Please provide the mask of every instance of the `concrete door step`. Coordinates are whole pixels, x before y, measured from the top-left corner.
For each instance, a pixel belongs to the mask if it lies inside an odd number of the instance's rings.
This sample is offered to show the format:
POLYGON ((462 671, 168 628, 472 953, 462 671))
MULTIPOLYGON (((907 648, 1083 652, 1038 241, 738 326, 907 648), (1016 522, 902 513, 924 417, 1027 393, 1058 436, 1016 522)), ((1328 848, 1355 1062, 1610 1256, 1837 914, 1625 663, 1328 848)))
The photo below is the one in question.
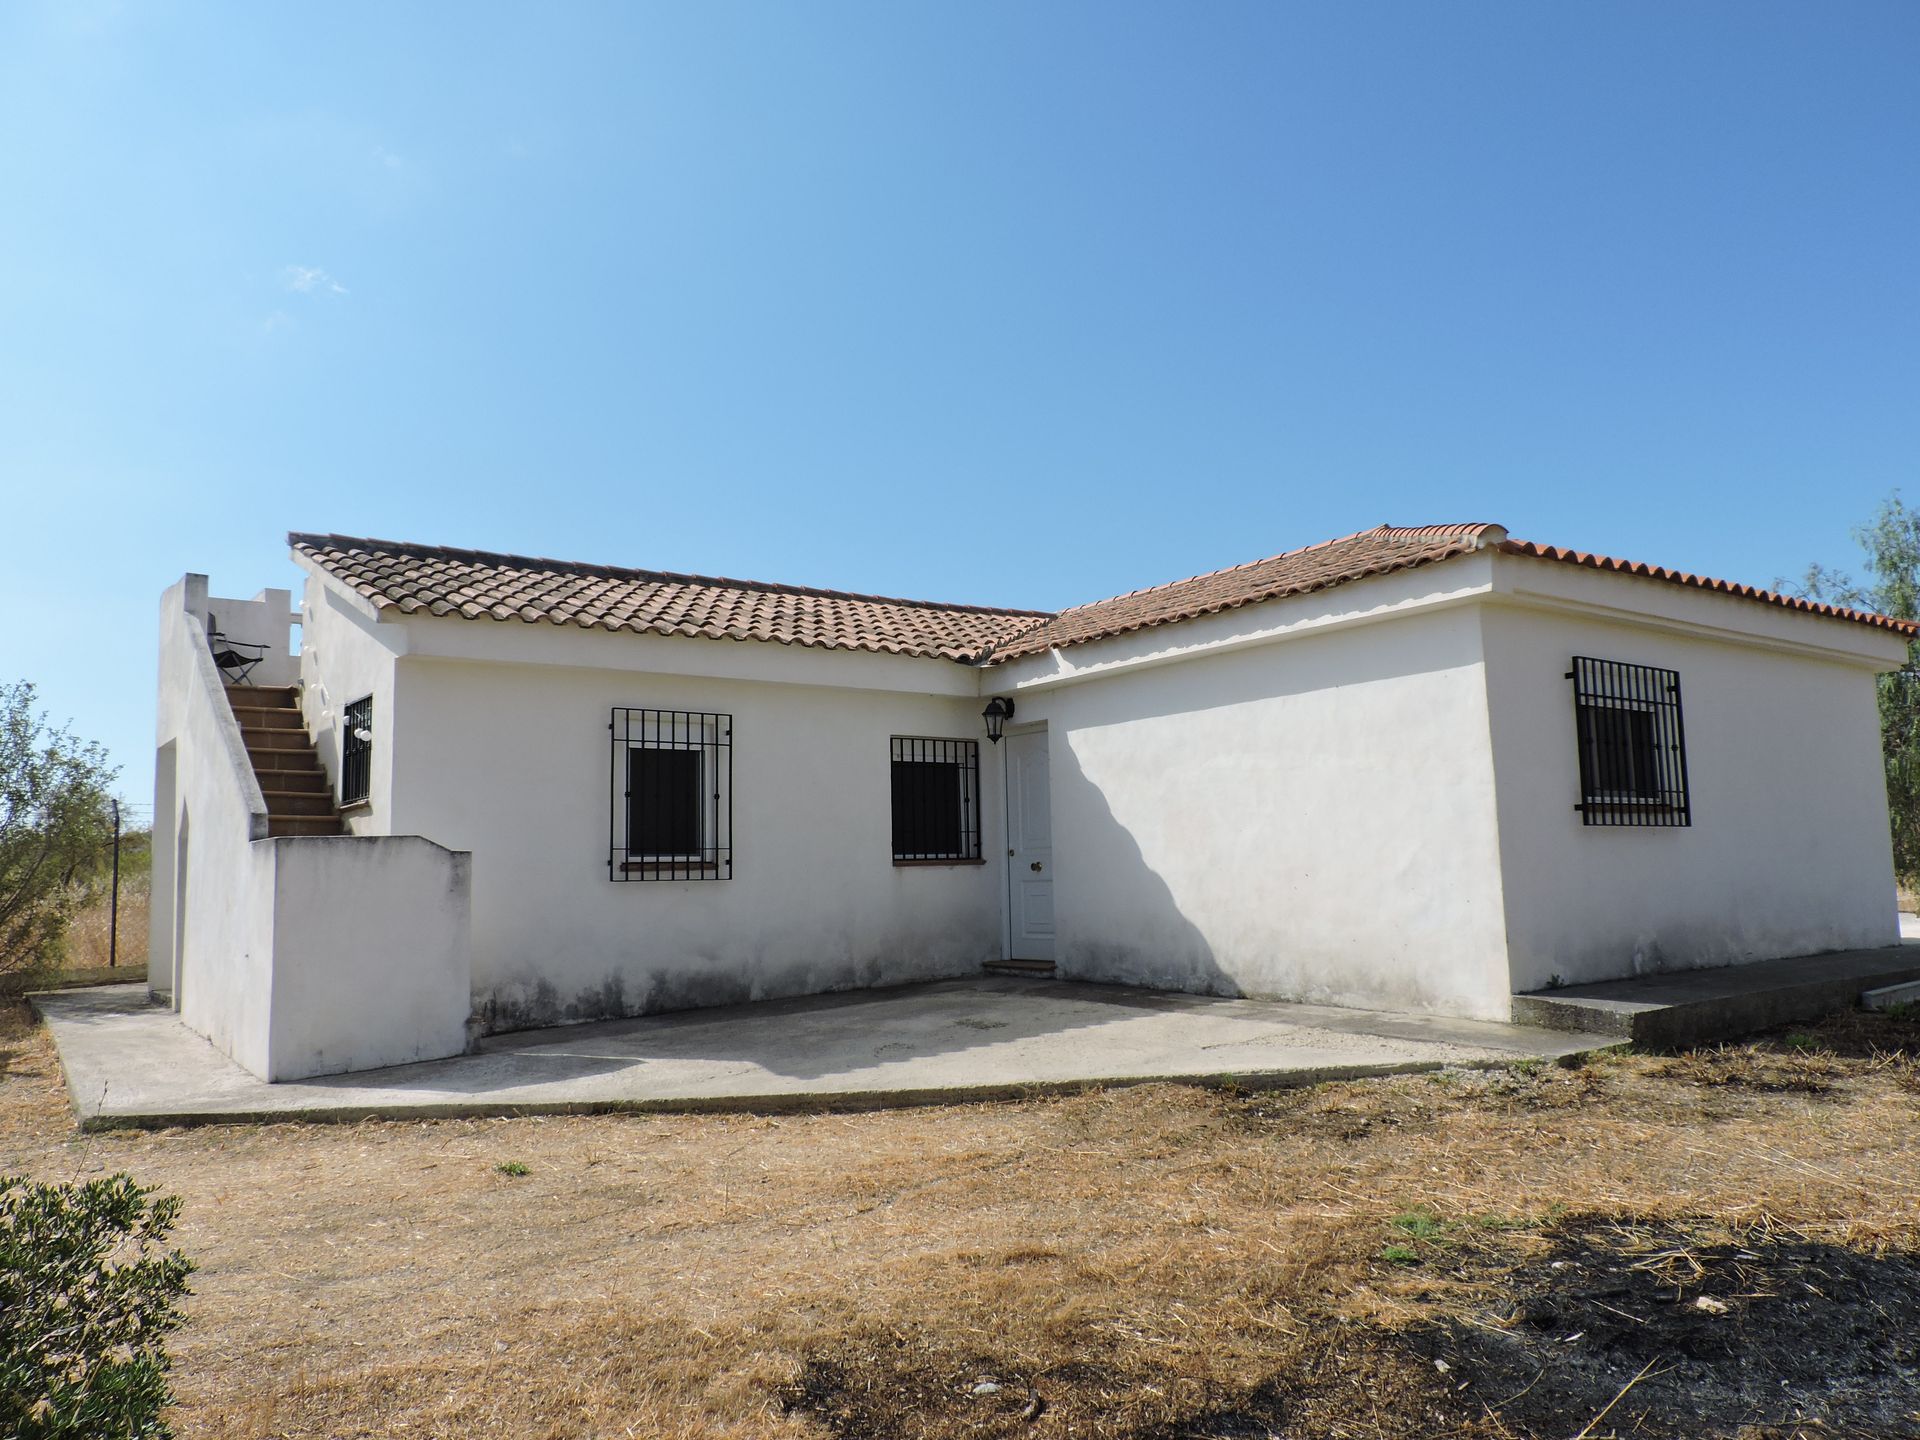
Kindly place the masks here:
POLYGON ((1681 971, 1514 995, 1511 1020, 1517 1024, 1612 1035, 1655 1048, 1679 1048, 1725 1040, 1787 1023, 1810 1020, 1859 1003, 1864 993, 1920 983, 1920 941, 1882 948, 1770 960, 1704 970, 1681 971))
POLYGON ((984 962, 983 968, 989 973, 1033 977, 1051 977, 1056 973, 1053 962, 1028 960, 1004 959, 984 962))
POLYGON ((1861 1002, 1866 1009, 1882 1011, 1905 1005, 1920 1005, 1920 980, 1916 980, 1867 990, 1861 995, 1861 1002))

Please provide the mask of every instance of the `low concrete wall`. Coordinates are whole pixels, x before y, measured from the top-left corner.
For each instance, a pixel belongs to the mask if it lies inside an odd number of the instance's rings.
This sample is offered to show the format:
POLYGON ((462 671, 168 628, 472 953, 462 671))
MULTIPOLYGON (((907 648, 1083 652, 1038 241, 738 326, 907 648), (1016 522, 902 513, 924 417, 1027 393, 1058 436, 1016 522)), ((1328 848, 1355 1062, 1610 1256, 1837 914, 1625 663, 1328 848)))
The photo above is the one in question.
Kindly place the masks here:
POLYGON ((277 838, 255 846, 271 855, 274 926, 268 1080, 283 1080, 441 1058, 464 1051, 470 1007, 471 857, 416 836, 364 837, 277 838))

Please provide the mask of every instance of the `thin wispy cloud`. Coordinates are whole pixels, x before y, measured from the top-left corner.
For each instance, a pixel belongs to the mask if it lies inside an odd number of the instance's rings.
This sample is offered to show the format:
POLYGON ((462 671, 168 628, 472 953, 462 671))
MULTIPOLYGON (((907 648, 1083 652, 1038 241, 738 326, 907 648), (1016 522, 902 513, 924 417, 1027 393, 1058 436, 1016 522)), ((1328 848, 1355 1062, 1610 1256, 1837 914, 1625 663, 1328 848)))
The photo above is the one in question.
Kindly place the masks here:
POLYGON ((286 289, 299 294, 328 294, 345 295, 350 292, 323 268, 297 265, 288 265, 282 273, 286 289))
POLYGON ((392 170, 400 170, 405 164, 403 157, 389 150, 384 146, 376 144, 373 150, 373 157, 376 162, 392 170))

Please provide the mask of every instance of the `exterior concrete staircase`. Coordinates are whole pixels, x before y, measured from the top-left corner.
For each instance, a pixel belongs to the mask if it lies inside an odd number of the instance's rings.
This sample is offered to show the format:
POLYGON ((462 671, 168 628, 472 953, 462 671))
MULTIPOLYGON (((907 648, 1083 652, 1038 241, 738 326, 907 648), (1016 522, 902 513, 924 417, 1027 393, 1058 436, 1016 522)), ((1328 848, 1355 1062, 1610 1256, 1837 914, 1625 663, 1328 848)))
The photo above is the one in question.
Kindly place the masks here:
POLYGON ((333 799, 330 781, 305 727, 296 686, 226 685, 228 703, 239 726, 268 810, 270 837, 342 835, 348 832, 333 799))

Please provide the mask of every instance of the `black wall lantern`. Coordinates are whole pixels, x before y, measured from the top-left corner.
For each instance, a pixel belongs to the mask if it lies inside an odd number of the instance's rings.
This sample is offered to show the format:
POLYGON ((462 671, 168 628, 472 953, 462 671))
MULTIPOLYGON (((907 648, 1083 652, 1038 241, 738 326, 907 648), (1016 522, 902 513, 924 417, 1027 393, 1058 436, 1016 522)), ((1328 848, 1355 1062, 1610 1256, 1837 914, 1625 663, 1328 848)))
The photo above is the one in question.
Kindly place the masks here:
POLYGON ((1009 699, 1002 697, 993 697, 982 712, 990 742, 997 744, 1001 739, 1006 720, 1014 713, 1014 703, 1009 699))

